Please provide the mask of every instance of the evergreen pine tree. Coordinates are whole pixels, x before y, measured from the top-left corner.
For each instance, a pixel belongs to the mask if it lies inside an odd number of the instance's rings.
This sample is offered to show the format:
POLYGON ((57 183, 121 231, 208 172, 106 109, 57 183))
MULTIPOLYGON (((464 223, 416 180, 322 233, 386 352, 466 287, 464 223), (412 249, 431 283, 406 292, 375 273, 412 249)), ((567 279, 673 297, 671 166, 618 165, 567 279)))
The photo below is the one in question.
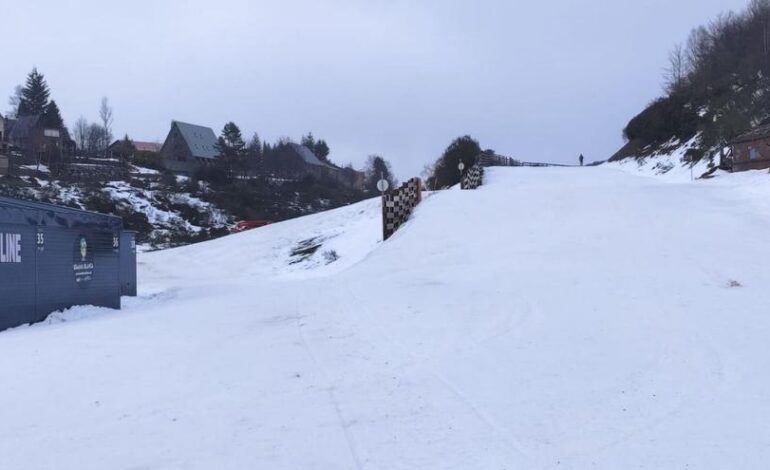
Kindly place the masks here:
POLYGON ((37 69, 33 68, 32 72, 28 75, 25 86, 22 89, 22 95, 17 114, 18 116, 44 114, 50 95, 50 91, 43 75, 39 73, 37 69))
POLYGON ((249 142, 248 147, 247 146, 249 156, 258 158, 262 156, 263 150, 262 144, 260 139, 257 133, 254 133, 252 137, 249 142))
POLYGON ((228 122, 224 127, 218 140, 218 149, 223 156, 228 157, 236 157, 243 154, 246 146, 240 130, 236 124, 232 122, 228 122))
POLYGON ((60 111, 55 101, 51 100, 45 107, 43 114, 43 122, 46 127, 53 128, 60 128, 64 127, 64 123, 60 113, 60 111))
POLYGON ((245 171, 247 172, 251 171, 253 174, 258 175, 262 173, 263 155, 263 148, 262 143, 257 133, 254 133, 248 144, 246 152, 247 156, 247 160, 244 164, 245 171))
POLYGON ((378 155, 369 156, 365 170, 366 177, 365 188, 366 191, 372 193, 378 193, 379 191, 377 184, 380 179, 385 179, 389 184, 389 188, 392 189, 396 187, 397 181, 394 177, 390 163, 382 157, 378 155))
POLYGON ((303 136, 301 140, 301 145, 305 146, 306 147, 312 151, 314 151, 316 143, 311 131, 306 135, 308 136, 303 136))
POLYGON ((331 163, 328 158, 330 151, 329 147, 325 141, 321 139, 317 141, 311 149, 318 158, 322 161, 327 163, 331 163))

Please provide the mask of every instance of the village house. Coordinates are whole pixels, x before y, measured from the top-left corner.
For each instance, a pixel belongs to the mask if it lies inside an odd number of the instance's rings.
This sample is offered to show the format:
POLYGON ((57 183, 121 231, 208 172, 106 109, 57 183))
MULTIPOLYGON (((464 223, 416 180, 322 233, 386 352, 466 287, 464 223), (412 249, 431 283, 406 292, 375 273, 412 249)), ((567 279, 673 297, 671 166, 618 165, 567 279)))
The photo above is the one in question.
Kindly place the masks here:
POLYGON ((273 158, 266 161, 267 170, 275 176, 296 179, 311 176, 321 180, 331 180, 350 187, 362 188, 365 180, 365 173, 348 168, 340 168, 320 160, 308 147, 294 143, 285 143, 276 148, 273 158))
POLYGON ((742 171, 756 169, 763 169, 770 168, 770 124, 758 127, 735 138, 731 143, 731 167, 732 171, 742 171))
POLYGON ((184 175, 191 175, 199 168, 213 164, 219 155, 217 148, 217 137, 211 128, 176 121, 172 121, 171 128, 167 137, 160 150, 161 161, 168 170, 184 175))
MULTIPOLYGON (((136 151, 138 152, 159 153, 161 150, 162 144, 155 142, 147 142, 134 140, 130 140, 131 143, 136 151)), ((121 139, 112 143, 107 149, 111 151, 122 143, 124 141, 121 139)))
POLYGON ((75 143, 70 137, 69 133, 65 127, 52 127, 46 125, 42 115, 29 115, 11 119, 3 119, 3 133, 4 141, 9 153, 16 151, 22 156, 22 163, 30 164, 37 163, 51 163, 69 158, 74 154, 75 143))
POLYGON ((144 153, 147 154, 159 154, 162 147, 162 145, 156 142, 148 142, 133 140, 128 140, 133 148, 126 149, 125 140, 123 139, 119 139, 112 143, 107 150, 107 154, 110 158, 117 159, 127 158, 130 160, 134 158, 138 154, 144 153))

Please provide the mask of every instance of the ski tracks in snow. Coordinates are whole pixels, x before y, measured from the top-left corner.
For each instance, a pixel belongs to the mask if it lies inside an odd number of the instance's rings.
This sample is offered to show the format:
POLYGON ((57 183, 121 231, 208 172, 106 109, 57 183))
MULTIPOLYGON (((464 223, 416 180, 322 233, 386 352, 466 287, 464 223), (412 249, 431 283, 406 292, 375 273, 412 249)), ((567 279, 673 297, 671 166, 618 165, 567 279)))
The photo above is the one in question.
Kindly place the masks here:
POLYGON ((346 420, 340 402, 335 395, 335 384, 326 368, 317 355, 308 341, 303 330, 304 325, 299 309, 295 317, 297 332, 303 347, 320 373, 327 385, 326 389, 332 406, 346 441, 351 458, 355 466, 356 470, 363 470, 363 466, 352 435, 349 424, 346 420))
MULTIPOLYGON (((357 296, 348 284, 344 284, 348 296, 354 300, 353 304, 361 306, 363 313, 357 313, 349 312, 347 320, 354 321, 355 314, 365 317, 368 325, 374 326, 375 330, 373 336, 383 341, 392 357, 400 363, 408 365, 421 373, 423 380, 426 378, 425 373, 451 397, 451 408, 441 410, 449 415, 457 414, 461 409, 466 409, 486 430, 486 434, 491 432, 492 436, 484 435, 482 440, 487 443, 497 441, 510 451, 509 454, 516 455, 515 463, 522 463, 530 460, 530 456, 519 439, 507 429, 499 425, 484 408, 473 400, 434 366, 431 359, 427 357, 421 357, 411 352, 402 344, 387 333, 378 320, 377 316, 367 309, 365 302, 357 296), (455 407, 459 404, 459 409, 455 407)), ((509 317, 505 323, 505 330, 512 328, 514 323, 518 325, 529 318, 531 310, 527 304, 525 315, 517 321, 512 323, 509 317)), ((497 333, 484 338, 480 341, 472 342, 469 347, 473 348, 504 333, 497 333)), ((469 448, 470 453, 481 452, 480 448, 469 448)), ((502 464, 513 464, 513 460, 502 464)), ((360 334, 365 333, 359 329, 360 334)))

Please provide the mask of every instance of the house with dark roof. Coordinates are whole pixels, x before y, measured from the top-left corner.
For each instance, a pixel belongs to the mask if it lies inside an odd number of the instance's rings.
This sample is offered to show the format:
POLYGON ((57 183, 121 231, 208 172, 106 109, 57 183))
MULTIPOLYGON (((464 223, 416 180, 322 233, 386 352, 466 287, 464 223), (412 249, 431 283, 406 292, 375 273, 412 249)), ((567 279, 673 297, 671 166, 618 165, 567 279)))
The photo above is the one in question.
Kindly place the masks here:
POLYGON ((346 186, 355 187, 362 186, 364 180, 363 173, 349 168, 341 168, 320 160, 308 147, 290 142, 279 145, 265 160, 265 171, 275 177, 298 180, 308 176, 312 176, 318 179, 336 181, 346 186))
POLYGON ((125 139, 118 139, 111 144, 107 149, 107 154, 110 158, 117 159, 122 159, 126 158, 132 161, 137 155, 146 154, 159 154, 162 147, 161 143, 153 142, 146 142, 129 139, 130 146, 127 146, 125 139))
POLYGON ((215 133, 211 128, 172 120, 171 128, 167 137, 160 150, 161 161, 167 169, 176 173, 186 175, 191 175, 199 168, 213 164, 220 155, 216 147, 217 141, 215 133))
POLYGON ((757 127, 735 138, 730 144, 731 150, 731 162, 732 171, 742 171, 756 169, 765 169, 770 168, 770 124, 757 127))
POLYGON ((24 163, 44 162, 49 163, 66 158, 71 157, 75 149, 75 143, 70 137, 69 133, 65 127, 53 127, 46 124, 46 120, 40 115, 28 115, 6 120, 4 124, 5 141, 8 147, 21 153, 24 163))
MULTIPOLYGON (((148 142, 133 140, 129 140, 137 152, 144 152, 159 153, 162 147, 162 144, 155 142, 148 142)), ((124 140, 120 139, 112 143, 108 148, 109 151, 120 145, 124 140)))

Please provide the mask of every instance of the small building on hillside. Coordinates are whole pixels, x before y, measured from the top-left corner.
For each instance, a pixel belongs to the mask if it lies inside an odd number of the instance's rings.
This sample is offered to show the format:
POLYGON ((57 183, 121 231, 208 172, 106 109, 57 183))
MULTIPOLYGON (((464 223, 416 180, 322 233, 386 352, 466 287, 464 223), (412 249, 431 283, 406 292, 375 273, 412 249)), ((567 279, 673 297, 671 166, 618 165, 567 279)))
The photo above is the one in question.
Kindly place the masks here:
POLYGON ((735 138, 731 143, 731 163, 732 171, 742 171, 756 169, 765 169, 770 168, 770 124, 758 127, 735 138))
POLYGON ((127 157, 131 159, 134 157, 133 153, 159 154, 162 147, 161 143, 130 140, 129 141, 134 148, 126 150, 125 139, 119 139, 112 143, 108 148, 108 155, 113 158, 123 158, 127 157))
POLYGON ((71 157, 74 152, 75 144, 65 127, 51 127, 45 125, 45 121, 41 115, 20 116, 16 119, 8 119, 4 120, 5 141, 8 147, 16 150, 22 154, 23 162, 29 164, 39 162, 51 163, 71 157))
MULTIPOLYGON (((148 142, 133 140, 129 140, 137 152, 141 152, 160 153, 162 146, 162 144, 155 142, 148 142)), ((124 141, 121 139, 112 143, 109 147, 110 150, 120 145, 124 141)))
POLYGON ((132 143, 138 152, 159 153, 162 147, 162 144, 155 142, 148 142, 138 141, 132 140, 132 143))
POLYGON ((265 159, 265 166, 268 173, 280 178, 299 179, 309 176, 322 180, 331 180, 350 187, 362 188, 365 177, 364 173, 348 168, 340 168, 321 160, 306 146, 290 142, 279 145, 273 152, 273 154, 265 159))
POLYGON ((216 147, 217 139, 213 130, 208 127, 173 121, 168 135, 160 150, 161 160, 165 168, 178 174, 191 175, 201 167, 213 164, 219 155, 216 147))

